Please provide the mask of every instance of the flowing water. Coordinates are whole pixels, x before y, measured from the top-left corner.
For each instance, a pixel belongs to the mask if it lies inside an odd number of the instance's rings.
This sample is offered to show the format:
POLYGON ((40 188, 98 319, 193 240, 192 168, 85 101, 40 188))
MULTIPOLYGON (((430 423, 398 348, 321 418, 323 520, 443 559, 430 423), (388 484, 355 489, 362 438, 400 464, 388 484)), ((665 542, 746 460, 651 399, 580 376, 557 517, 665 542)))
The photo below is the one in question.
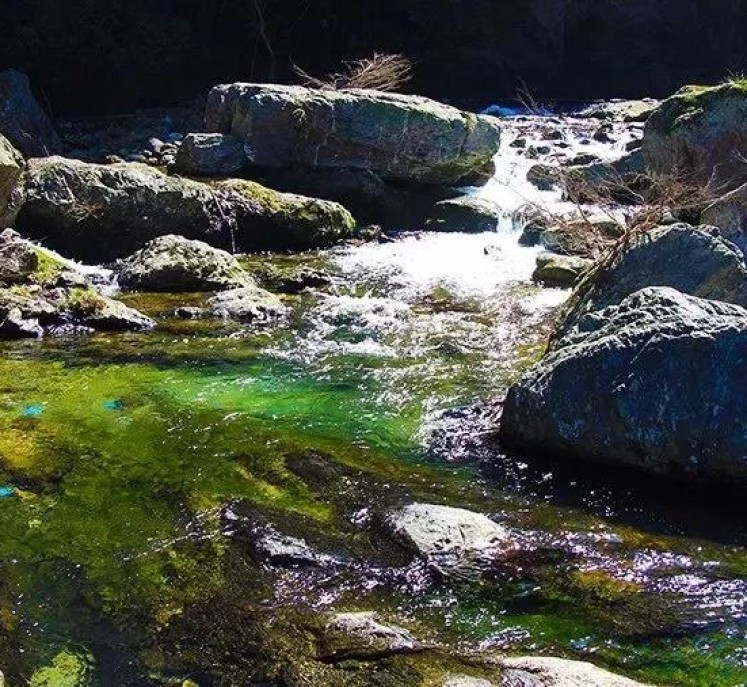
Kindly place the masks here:
POLYGON ((555 311, 569 293, 537 288, 530 279, 538 249, 519 246, 521 208, 529 201, 567 211, 555 191, 539 192, 523 181, 530 162, 507 144, 497 159, 497 176, 484 188, 470 190, 496 202, 506 211, 495 232, 480 234, 407 233, 391 243, 350 246, 303 256, 252 257, 247 265, 291 271, 302 265, 325 269, 333 278, 330 287, 287 298, 294 314, 279 327, 250 330, 214 321, 177 321, 170 314, 177 305, 202 303, 203 296, 133 294, 127 301, 159 319, 160 328, 151 333, 3 344, 0 367, 0 667, 12 685, 160 685, 198 676, 198 684, 283 684, 268 666, 258 678, 255 666, 287 649, 282 636, 334 609, 379 609, 445 646, 582 658, 655 684, 736 685, 747 682, 747 555, 743 519, 719 508, 703 494, 633 483, 621 474, 594 474, 502 456, 490 440, 492 409, 480 401, 500 397, 514 377, 540 356, 555 311), (537 561, 512 574, 476 581, 433 581, 405 561, 392 544, 369 534, 376 513, 413 500, 473 508, 518 530, 537 561), (242 543, 242 522, 263 522, 305 540, 339 564, 330 570, 276 569, 254 561, 242 543))

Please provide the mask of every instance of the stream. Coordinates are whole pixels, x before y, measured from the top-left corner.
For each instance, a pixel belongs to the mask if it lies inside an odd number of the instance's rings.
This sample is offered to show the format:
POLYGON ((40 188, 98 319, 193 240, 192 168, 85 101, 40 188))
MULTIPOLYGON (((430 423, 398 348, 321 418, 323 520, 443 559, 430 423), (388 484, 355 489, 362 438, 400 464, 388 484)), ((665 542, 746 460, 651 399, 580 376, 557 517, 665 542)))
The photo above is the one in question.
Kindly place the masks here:
MULTIPOLYGON (((572 211, 556 191, 539 191, 524 180, 532 161, 508 143, 546 125, 521 120, 509 125, 494 178, 483 188, 467 190, 500 205, 504 214, 494 233, 407 232, 388 242, 346 246, 302 255, 248 256, 248 268, 286 274, 305 266, 329 274, 330 284, 284 298, 293 314, 279 326, 251 329, 214 320, 179 320, 172 315, 176 306, 203 304, 205 295, 129 294, 122 300, 157 319, 160 327, 150 332, 0 344, 0 665, 10 685, 178 685, 283 684, 269 655, 283 654, 283 634, 336 610, 377 610, 440 644, 461 652, 492 651, 583 659, 653 685, 747 685, 747 536, 743 515, 720 507, 712 495, 597 469, 542 464, 501 454, 493 440, 494 403, 521 372, 541 356, 556 313, 570 294, 567 290, 541 288, 530 281, 539 249, 519 245, 522 208, 533 203, 560 213, 572 211), (521 533, 532 561, 503 574, 479 580, 432 580, 381 535, 371 533, 378 513, 414 500, 477 510, 521 533), (299 538, 337 563, 330 567, 271 566, 251 555, 247 539, 259 525, 299 538), (72 677, 67 681, 49 681, 56 671, 72 677)), ((588 150, 605 157, 625 149, 625 135, 613 147, 581 142, 583 124, 562 118, 569 156, 588 150)))

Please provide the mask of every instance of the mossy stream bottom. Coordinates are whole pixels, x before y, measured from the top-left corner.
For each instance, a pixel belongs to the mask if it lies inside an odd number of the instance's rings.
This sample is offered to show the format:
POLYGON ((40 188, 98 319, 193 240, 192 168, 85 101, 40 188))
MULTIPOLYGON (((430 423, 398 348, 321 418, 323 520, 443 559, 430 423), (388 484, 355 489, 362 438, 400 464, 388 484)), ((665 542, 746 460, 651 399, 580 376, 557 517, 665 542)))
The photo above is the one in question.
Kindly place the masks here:
MULTIPOLYGON (((738 580, 747 573, 747 554, 738 544, 658 534, 644 527, 609 522, 589 512, 499 490, 472 468, 429 464, 418 435, 434 396, 452 401, 484 393, 470 374, 470 354, 442 351, 445 374, 422 372, 427 352, 408 361, 347 353, 311 365, 265 352, 300 334, 296 326, 234 339, 217 325, 169 322, 159 333, 4 345, 0 359, 0 665, 10 685, 162 685, 193 678, 201 684, 292 684, 286 664, 293 661, 312 684, 360 684, 352 673, 343 678, 309 666, 318 624, 330 609, 375 609, 450 647, 581 657, 655 684, 734 685, 747 682, 745 628, 739 618, 709 624, 706 609, 687 609, 693 623, 668 622, 669 598, 642 594, 638 582, 623 583, 598 573, 584 559, 543 561, 530 575, 463 584, 409 585, 396 582, 359 583, 400 562, 381 540, 372 541, 353 516, 416 499, 495 513, 512 526, 550 536, 601 534, 618 542, 605 563, 634 568, 638 554, 681 557, 716 568, 715 579, 738 580), (329 579, 300 571, 275 571, 253 561, 238 540, 225 535, 220 510, 230 503, 355 564, 353 572, 329 579), (401 384, 394 404, 391 384, 401 384)), ((399 684, 429 684, 425 668, 407 665, 399 684)), ((524 341, 513 356, 527 351, 524 341)))

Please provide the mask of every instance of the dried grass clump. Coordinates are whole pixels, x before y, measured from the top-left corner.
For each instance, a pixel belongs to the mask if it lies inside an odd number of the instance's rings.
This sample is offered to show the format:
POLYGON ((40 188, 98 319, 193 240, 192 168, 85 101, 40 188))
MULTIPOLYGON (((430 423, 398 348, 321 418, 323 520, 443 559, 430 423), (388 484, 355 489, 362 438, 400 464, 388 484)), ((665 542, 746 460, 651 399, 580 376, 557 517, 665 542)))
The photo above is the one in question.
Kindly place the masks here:
POLYGON ((320 78, 314 77, 296 65, 293 66, 295 72, 302 80, 303 85, 312 88, 327 90, 360 89, 390 92, 401 90, 403 86, 411 80, 413 71, 413 64, 406 56, 399 54, 374 53, 371 57, 344 63, 344 69, 340 72, 332 73, 320 78))

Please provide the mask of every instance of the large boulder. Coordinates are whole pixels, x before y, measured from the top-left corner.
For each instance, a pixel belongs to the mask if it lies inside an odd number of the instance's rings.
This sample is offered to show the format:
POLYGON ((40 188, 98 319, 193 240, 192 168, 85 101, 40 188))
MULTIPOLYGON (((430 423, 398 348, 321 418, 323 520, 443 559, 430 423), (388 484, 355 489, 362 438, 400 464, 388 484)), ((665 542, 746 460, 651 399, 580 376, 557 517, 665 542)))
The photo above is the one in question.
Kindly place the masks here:
POLYGON ((633 240, 603 272, 591 273, 587 282, 581 284, 570 309, 560 329, 560 334, 569 330, 586 314, 619 303, 630 294, 649 286, 667 286, 687 294, 703 298, 723 301, 747 307, 747 266, 741 253, 734 245, 720 237, 716 229, 704 226, 694 227, 682 223, 658 228, 633 240))
POLYGON ((135 163, 99 165, 58 157, 29 160, 25 180, 26 199, 16 221, 17 227, 32 238, 43 239, 52 247, 78 259, 97 262, 127 256, 152 239, 169 234, 180 234, 187 238, 203 240, 217 247, 244 251, 267 250, 301 250, 330 244, 349 235, 356 224, 351 215, 341 206, 333 202, 280 193, 251 182, 233 180, 211 185, 165 174, 148 166, 135 163))
POLYGON ((25 156, 41 156, 50 155, 60 150, 61 142, 51 122, 31 92, 28 78, 18 71, 10 69, 0 72, 0 133, 7 137, 25 156))
POLYGON ((502 669, 500 687, 645 687, 644 684, 609 672, 597 667, 590 663, 551 657, 541 657, 527 656, 501 659, 502 669))
POLYGON ((496 120, 473 114, 421 97, 362 90, 318 90, 295 86, 235 83, 213 87, 208 97, 206 123, 209 131, 236 136, 246 143, 246 153, 251 163, 257 167, 318 169, 343 168, 372 171, 387 179, 410 182, 450 185, 492 167, 492 159, 499 147, 500 129, 496 120))
POLYGON ((747 151, 747 80, 731 80, 717 87, 687 86, 663 102, 650 116, 646 123, 642 151, 648 168, 659 174, 684 173, 689 178, 703 182, 714 179, 720 184, 727 184, 734 187, 747 180, 747 170, 743 161, 747 151))
POLYGON ((564 457, 698 479, 740 481, 747 479, 747 407, 743 401, 747 378, 747 310, 735 305, 692 297, 670 288, 646 288, 625 298, 622 303, 585 315, 557 344, 555 349, 511 388, 505 401, 500 436, 505 447, 521 453, 560 459, 564 457))
POLYGON ((120 285, 125 289, 148 291, 187 292, 214 291, 251 286, 254 282, 235 257, 225 251, 213 247, 201 241, 187 239, 174 235, 167 235, 155 239, 120 263, 116 270, 120 285))
POLYGON ((19 183, 25 162, 21 155, 4 136, 0 135, 0 230, 5 227, 12 226, 17 212, 20 198, 19 183))
POLYGON ((706 208, 701 215, 701 222, 718 227, 722 235, 739 247, 743 254, 747 256, 747 184, 744 184, 736 189, 724 195, 706 208))

